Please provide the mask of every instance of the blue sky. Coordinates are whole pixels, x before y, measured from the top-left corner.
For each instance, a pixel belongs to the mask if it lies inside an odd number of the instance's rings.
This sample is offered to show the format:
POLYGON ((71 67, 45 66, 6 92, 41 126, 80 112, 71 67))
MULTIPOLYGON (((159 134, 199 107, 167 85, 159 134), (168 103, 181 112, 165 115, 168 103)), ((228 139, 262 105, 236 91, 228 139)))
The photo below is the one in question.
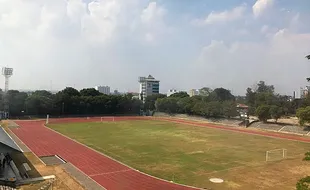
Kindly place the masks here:
MULTIPOLYGON (((278 93, 291 94, 302 86, 308 85, 305 79, 310 75, 310 63, 304 57, 310 50, 310 0, 304 0, 197 0, 159 0, 155 1, 137 0, 34 0, 30 1, 16 0, 1 0, 0 5, 0 61, 6 65, 14 68, 14 75, 11 79, 11 88, 20 89, 46 89, 58 90, 70 85, 79 89, 99 85, 108 85, 121 91, 138 91, 139 87, 137 80, 138 76, 145 76, 152 74, 161 81, 160 91, 164 93, 173 88, 180 90, 188 90, 194 88, 209 87, 213 88, 220 87, 228 88, 235 94, 244 94, 247 87, 251 86, 260 80, 264 80, 270 84, 274 84, 278 93)), ((5 82, 1 79, 0 84, 5 82)))

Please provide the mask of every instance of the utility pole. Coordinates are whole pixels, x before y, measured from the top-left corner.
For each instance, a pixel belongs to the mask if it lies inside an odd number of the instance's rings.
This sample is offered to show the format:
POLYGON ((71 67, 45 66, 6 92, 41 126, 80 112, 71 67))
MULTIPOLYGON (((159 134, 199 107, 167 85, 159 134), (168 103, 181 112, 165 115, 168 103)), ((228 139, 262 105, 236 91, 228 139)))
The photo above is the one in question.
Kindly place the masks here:
POLYGON ((65 105, 63 101, 62 103, 62 115, 64 115, 64 105, 65 105))
MULTIPOLYGON (((310 54, 304 57, 307 58, 309 61, 310 59, 310 54)), ((307 78, 306 78, 309 83, 310 81, 310 77, 309 77, 307 78)))

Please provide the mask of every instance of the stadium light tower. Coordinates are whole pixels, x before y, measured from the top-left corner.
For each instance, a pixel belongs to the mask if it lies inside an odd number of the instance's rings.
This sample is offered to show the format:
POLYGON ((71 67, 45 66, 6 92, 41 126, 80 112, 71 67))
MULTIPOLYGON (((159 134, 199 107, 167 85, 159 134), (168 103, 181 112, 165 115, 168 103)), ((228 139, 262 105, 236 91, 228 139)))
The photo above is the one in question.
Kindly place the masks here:
POLYGON ((11 68, 3 67, 2 70, 2 74, 5 78, 5 90, 3 91, 7 92, 9 89, 9 79, 13 74, 13 68, 11 68))

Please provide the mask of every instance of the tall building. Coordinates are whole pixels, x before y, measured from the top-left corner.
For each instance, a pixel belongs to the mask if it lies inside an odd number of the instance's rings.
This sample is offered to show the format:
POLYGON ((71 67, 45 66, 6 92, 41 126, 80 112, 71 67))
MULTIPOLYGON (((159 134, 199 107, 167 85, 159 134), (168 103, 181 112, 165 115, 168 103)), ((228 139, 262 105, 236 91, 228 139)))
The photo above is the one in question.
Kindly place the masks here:
POLYGON ((110 93, 110 87, 108 86, 96 86, 95 89, 101 93, 109 95, 110 93))
POLYGON ((153 76, 149 75, 148 77, 139 77, 140 89, 140 96, 139 98, 143 100, 144 103, 146 97, 155 94, 159 94, 159 85, 160 81, 155 79, 153 76))
POLYGON ((190 97, 194 96, 199 95, 199 90, 197 89, 191 89, 188 94, 189 94, 190 97))

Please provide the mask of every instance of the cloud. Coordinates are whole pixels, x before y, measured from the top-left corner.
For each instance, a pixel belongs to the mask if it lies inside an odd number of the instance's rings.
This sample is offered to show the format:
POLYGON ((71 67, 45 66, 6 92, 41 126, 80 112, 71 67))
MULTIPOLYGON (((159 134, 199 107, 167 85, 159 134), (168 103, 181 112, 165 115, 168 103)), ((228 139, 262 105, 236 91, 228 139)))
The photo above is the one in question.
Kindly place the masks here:
MULTIPOLYGON (((278 88, 287 92, 295 86, 298 88, 306 82, 308 60, 303 59, 310 49, 308 36, 310 32, 307 22, 310 16, 293 7, 290 13, 283 11, 274 11, 274 19, 254 19, 252 12, 247 12, 247 5, 240 5, 232 9, 223 4, 221 8, 222 12, 214 11, 211 6, 204 12, 194 11, 187 6, 180 11, 175 8, 176 2, 164 3, 160 1, 128 0, 35 0, 29 1, 19 0, 0 0, 0 65, 14 68, 14 75, 10 81, 11 88, 20 89, 61 89, 68 85, 78 88, 90 87, 98 85, 110 85, 112 89, 138 91, 137 77, 152 74, 161 81, 161 92, 173 87, 183 89, 198 88, 204 86, 216 87, 220 86, 229 87, 234 86, 235 92, 243 93, 247 86, 251 85, 257 80, 269 79, 270 83, 282 85, 278 88), (200 14, 207 15, 202 19, 198 19, 199 23, 207 27, 194 27, 187 22, 194 18, 200 18, 200 14), (186 73, 178 71, 183 69, 186 73)), ((3 89, 4 79, 0 77, 0 85, 3 89)), ((204 7, 200 3, 195 1, 195 6, 204 7)))
POLYGON ((198 79, 205 81, 212 81, 214 86, 223 86, 228 87, 235 86, 235 93, 239 94, 243 94, 245 89, 255 81, 264 80, 275 85, 278 92, 287 94, 287 90, 291 92, 299 88, 298 84, 303 84, 308 73, 306 70, 307 64, 304 55, 306 55, 310 48, 310 33, 306 34, 301 34, 293 33, 287 29, 282 29, 273 34, 271 38, 268 38, 268 41, 256 42, 240 42, 236 41, 231 43, 226 43, 222 41, 213 41, 208 45, 203 47, 198 58, 198 62, 194 71, 198 79), (236 87, 237 82, 240 86, 236 87))
POLYGON ((162 36, 165 32, 165 24, 164 17, 167 11, 155 2, 147 3, 141 0, 98 0, 87 3, 82 0, 70 0, 66 1, 60 0, 47 1, 35 0, 31 1, 15 0, 0 0, 0 52, 6 52, 0 54, 0 61, 15 69, 14 75, 11 80, 11 88, 26 88, 35 89, 39 88, 54 89, 60 89, 66 86, 75 86, 81 88, 89 86, 102 85, 123 86, 123 88, 131 83, 127 80, 116 82, 114 73, 118 70, 128 69, 122 76, 136 78, 135 65, 130 67, 128 59, 135 59, 128 52, 134 51, 142 43, 159 43, 162 36), (131 43, 130 51, 121 47, 129 47, 131 43))
POLYGON ((166 10, 163 8, 159 6, 158 6, 156 2, 150 2, 148 6, 142 11, 141 17, 141 21, 144 23, 149 24, 153 24, 158 22, 162 22, 162 20, 166 13, 166 10))
POLYGON ((197 19, 193 21, 193 24, 199 25, 212 24, 220 23, 233 21, 242 18, 243 15, 246 9, 246 8, 245 4, 243 4, 230 10, 226 10, 222 12, 211 12, 205 19, 201 20, 202 19, 197 19))
POLYGON ((269 28, 269 26, 268 25, 264 25, 261 29, 261 32, 264 33, 268 32, 269 28))
POLYGON ((274 2, 274 0, 257 0, 253 6, 252 8, 253 12, 253 13, 256 18, 260 16, 267 10, 273 6, 274 2))
POLYGON ((145 32, 145 40, 150 43, 154 44, 158 39, 159 36, 164 35, 168 30, 169 32, 169 28, 165 23, 164 19, 167 13, 167 10, 160 6, 155 2, 150 2, 147 7, 143 10, 140 16, 141 21, 143 25, 143 29, 145 32))

